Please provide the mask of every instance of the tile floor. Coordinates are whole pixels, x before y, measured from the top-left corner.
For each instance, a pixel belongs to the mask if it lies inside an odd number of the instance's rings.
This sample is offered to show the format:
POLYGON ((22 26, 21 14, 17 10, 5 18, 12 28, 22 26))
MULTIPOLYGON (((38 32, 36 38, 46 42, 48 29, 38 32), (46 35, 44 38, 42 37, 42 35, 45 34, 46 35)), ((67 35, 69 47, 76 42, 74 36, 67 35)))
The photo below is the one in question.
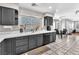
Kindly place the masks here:
POLYGON ((56 38, 56 42, 51 43, 47 45, 40 47, 31 51, 27 52, 21 55, 79 55, 79 36, 77 35, 69 35, 66 37, 65 35, 61 40, 61 38, 57 36, 56 38))

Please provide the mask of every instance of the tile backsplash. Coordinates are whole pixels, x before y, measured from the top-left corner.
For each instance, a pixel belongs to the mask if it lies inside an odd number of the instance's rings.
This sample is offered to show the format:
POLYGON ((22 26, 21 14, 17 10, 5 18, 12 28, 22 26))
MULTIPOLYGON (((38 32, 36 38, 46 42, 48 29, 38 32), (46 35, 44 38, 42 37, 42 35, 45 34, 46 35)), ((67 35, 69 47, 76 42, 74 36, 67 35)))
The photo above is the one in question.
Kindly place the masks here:
POLYGON ((29 25, 33 25, 42 23, 41 19, 39 18, 34 17, 30 16, 22 16, 21 18, 20 16, 19 23, 21 25, 26 25, 24 24, 29 25))

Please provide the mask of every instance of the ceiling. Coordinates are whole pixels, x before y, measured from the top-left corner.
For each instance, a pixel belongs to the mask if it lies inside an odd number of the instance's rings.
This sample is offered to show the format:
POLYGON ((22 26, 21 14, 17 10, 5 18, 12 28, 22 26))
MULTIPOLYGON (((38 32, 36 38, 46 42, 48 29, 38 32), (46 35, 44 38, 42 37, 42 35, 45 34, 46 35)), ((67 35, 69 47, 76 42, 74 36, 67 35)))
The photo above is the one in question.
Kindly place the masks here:
POLYGON ((19 3, 20 8, 21 7, 25 7, 23 8, 29 9, 43 13, 50 12, 51 13, 55 13, 55 16, 60 17, 64 16, 69 17, 74 19, 75 17, 79 19, 79 16, 78 18, 79 15, 78 15, 75 14, 76 10, 79 10, 79 3, 36 3, 36 6, 32 6, 32 3, 19 3), (50 7, 52 8, 49 8, 50 7))

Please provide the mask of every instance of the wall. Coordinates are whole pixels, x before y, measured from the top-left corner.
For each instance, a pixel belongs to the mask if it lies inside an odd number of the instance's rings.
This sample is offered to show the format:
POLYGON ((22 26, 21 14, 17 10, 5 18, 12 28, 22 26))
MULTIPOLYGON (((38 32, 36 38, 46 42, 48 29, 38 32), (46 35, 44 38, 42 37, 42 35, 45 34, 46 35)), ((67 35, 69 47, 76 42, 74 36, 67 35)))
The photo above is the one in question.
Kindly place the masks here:
POLYGON ((19 10, 19 8, 18 4, 14 3, 0 3, 0 6, 3 6, 16 9, 19 10))
POLYGON ((44 17, 43 16, 43 14, 38 12, 27 9, 20 7, 19 8, 19 16, 32 16, 40 18, 44 17))
MULTIPOLYGON (((40 27, 41 28, 43 28, 43 24, 44 20, 43 19, 44 15, 41 13, 31 10, 25 8, 19 7, 19 22, 20 24, 20 19, 23 17, 32 16, 30 17, 35 17, 39 19, 38 22, 40 19, 40 24, 41 22, 40 27)), ((30 22, 31 22, 31 21, 30 20, 30 22)), ((38 25, 39 25, 39 24, 38 23, 38 25)), ((36 25, 35 24, 35 26, 36 26, 36 25)))
POLYGON ((17 26, 4 26, 0 25, 0 32, 7 32, 18 31, 19 29, 19 27, 17 26))

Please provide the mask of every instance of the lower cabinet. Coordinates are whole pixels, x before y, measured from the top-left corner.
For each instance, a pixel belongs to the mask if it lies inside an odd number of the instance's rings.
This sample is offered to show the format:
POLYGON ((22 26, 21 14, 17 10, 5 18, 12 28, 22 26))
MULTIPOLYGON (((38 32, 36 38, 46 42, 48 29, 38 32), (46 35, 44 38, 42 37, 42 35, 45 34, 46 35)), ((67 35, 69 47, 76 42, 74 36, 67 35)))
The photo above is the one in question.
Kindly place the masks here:
POLYGON ((28 45, 27 44, 25 45, 21 45, 23 46, 16 47, 16 54, 20 54, 25 52, 28 51, 28 45))
POLYGON ((39 35, 35 35, 29 36, 29 49, 32 49, 43 45, 43 34, 37 34, 39 35))
POLYGON ((56 38, 56 33, 54 32, 52 33, 47 33, 43 34, 43 42, 44 46, 46 44, 52 43, 50 42, 55 42, 56 38))
POLYGON ((54 33, 50 33, 50 42, 55 42, 56 38, 56 32, 52 32, 54 33))
POLYGON ((16 40, 16 47, 23 45, 29 44, 28 43, 28 36, 25 36, 21 37, 17 37, 16 40))
POLYGON ((46 33, 44 34, 43 35, 43 45, 45 45, 49 43, 50 43, 50 33, 46 33))
POLYGON ((15 53, 15 47, 16 49, 15 45, 16 45, 14 38, 9 38, 7 39, 6 39, 0 43, 1 47, 0 45, 0 55, 14 55, 15 53))
POLYGON ((52 37, 53 38, 52 42, 55 42, 56 40, 56 32, 51 33, 53 34, 52 37))
POLYGON ((16 40, 16 54, 20 54, 24 52, 28 51, 28 42, 29 44, 28 40, 28 36, 23 36, 25 37, 17 37, 16 40))
POLYGON ((1 42, 0 45, 0 55, 15 55, 23 53, 33 49, 37 47, 39 47, 43 45, 47 44, 51 42, 55 42, 56 38, 56 33, 54 32, 52 33, 39 34, 35 35, 25 36, 12 38, 8 38, 1 42))
POLYGON ((38 34, 40 35, 36 35, 37 41, 37 45, 38 47, 43 45, 43 34, 38 34))
POLYGON ((0 56, 1 54, 1 42, 0 44, 0 56))
POLYGON ((32 49, 37 47, 37 42, 36 35, 32 35, 30 36, 29 37, 29 49, 32 49))

